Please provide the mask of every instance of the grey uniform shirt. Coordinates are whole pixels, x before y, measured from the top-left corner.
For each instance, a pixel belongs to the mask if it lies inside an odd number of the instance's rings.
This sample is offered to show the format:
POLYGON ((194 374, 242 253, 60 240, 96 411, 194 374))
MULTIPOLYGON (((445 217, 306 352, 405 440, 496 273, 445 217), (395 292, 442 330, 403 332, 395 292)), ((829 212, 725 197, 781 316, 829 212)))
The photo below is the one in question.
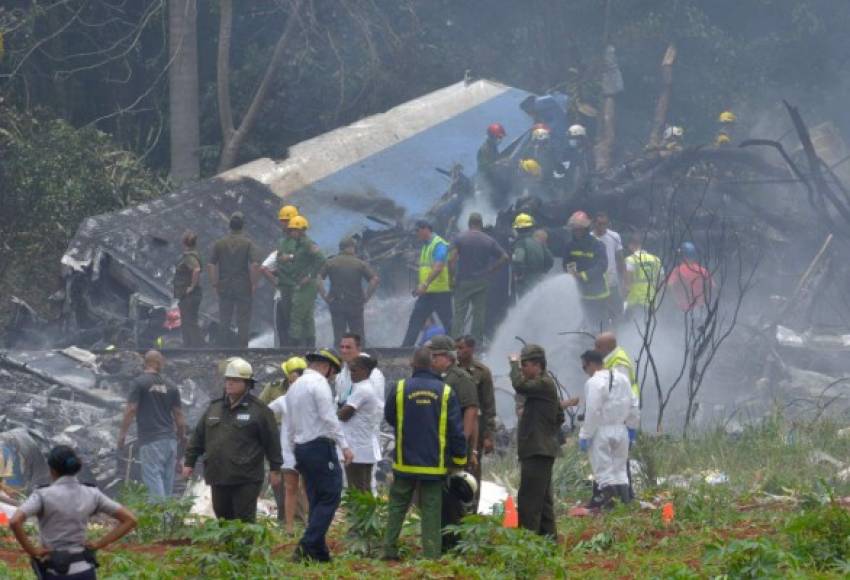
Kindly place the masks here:
MULTIPOLYGON (((17 508, 28 517, 36 516, 38 520, 41 545, 50 550, 81 552, 86 541, 86 527, 91 516, 102 512, 113 517, 120 508, 120 504, 110 499, 97 488, 84 485, 79 482, 76 476, 63 476, 54 481, 50 486, 37 489, 17 508)), ((86 562, 73 563, 69 573, 76 573, 87 569, 91 566, 86 562)))

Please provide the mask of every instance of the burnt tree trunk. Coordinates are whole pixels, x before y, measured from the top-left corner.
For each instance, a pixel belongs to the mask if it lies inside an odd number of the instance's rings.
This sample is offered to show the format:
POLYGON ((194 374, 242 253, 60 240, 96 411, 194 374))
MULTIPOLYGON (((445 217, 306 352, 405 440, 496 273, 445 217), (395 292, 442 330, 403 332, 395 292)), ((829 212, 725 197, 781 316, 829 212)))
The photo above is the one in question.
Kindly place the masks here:
POLYGON ((673 65, 676 59, 677 53, 675 46, 672 42, 667 48, 661 64, 661 89, 657 103, 648 142, 648 148, 655 149, 660 146, 663 129, 667 123, 667 115, 669 108, 672 90, 672 75, 673 65))

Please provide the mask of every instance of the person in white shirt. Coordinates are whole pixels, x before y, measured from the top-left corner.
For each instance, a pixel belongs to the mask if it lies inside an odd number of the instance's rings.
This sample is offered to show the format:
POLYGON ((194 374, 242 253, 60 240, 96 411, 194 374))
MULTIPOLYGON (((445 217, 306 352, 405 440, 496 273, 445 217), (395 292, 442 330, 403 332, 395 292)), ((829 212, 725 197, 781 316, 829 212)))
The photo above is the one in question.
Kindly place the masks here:
POLYGON ((582 368, 589 378, 585 385, 585 418, 579 434, 579 446, 582 451, 588 452, 595 481, 594 492, 588 507, 593 508, 609 507, 616 496, 625 503, 630 500, 627 470, 629 443, 628 429, 637 424, 635 398, 628 378, 618 371, 604 369, 604 357, 597 351, 591 350, 581 354, 582 368))
POLYGON ((377 360, 366 354, 362 354, 348 363, 353 384, 350 394, 338 412, 338 417, 343 423, 343 431, 352 449, 354 456, 352 463, 345 468, 348 487, 371 493, 373 466, 380 459, 379 432, 383 414, 384 403, 379 399, 369 376, 377 368, 377 360))
POLYGON ((326 541, 326 535, 341 500, 342 482, 342 473, 337 456, 336 446, 342 450, 345 465, 352 463, 353 455, 336 414, 331 388, 329 383, 340 370, 341 364, 338 354, 328 349, 321 349, 306 356, 308 367, 287 393, 288 441, 294 452, 296 468, 304 478, 309 504, 309 515, 308 524, 295 552, 295 559, 329 562, 331 558, 326 541))
POLYGON ((273 315, 275 335, 275 346, 279 347, 284 345, 287 341, 288 323, 288 318, 285 313, 280 310, 281 304, 281 293, 277 286, 276 271, 277 273, 277 259, 278 251, 274 249, 261 264, 261 272, 270 282, 274 288, 273 311, 273 315))
MULTIPOLYGON (((303 514, 306 501, 303 486, 300 485, 300 476, 295 467, 295 456, 289 442, 286 395, 284 394, 271 401, 268 406, 276 415, 280 429, 280 437, 283 462, 281 470, 283 474, 284 492, 283 509, 286 532, 291 535, 294 531, 294 524, 297 512, 301 509, 303 514)), ((288 374, 287 379, 291 385, 303 375, 304 369, 297 368, 288 374)))
POLYGON ((606 274, 606 278, 610 292, 608 300, 608 308, 609 316, 615 326, 622 315, 624 310, 623 299, 621 292, 621 282, 625 277, 625 263, 621 236, 614 230, 609 229, 609 218, 606 212, 600 211, 595 214, 592 235, 603 243, 606 249, 606 254, 608 262, 608 268, 606 274))
MULTIPOLYGON (((343 407, 347 399, 351 394, 353 383, 349 366, 351 361, 363 354, 361 350, 362 339, 359 335, 352 333, 347 333, 342 336, 339 344, 340 354, 343 364, 341 371, 335 378, 334 384, 339 408, 343 407)), ((375 393, 383 406, 385 398, 385 378, 381 370, 376 366, 371 372, 368 378, 372 385, 375 393)))

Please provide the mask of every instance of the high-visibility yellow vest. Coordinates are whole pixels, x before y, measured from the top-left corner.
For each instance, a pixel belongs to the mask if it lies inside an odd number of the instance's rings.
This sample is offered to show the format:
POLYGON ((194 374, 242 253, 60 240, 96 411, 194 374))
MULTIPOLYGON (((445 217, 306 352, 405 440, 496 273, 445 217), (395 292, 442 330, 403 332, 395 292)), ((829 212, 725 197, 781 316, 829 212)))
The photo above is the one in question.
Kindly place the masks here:
POLYGON ((652 303, 657 291, 662 265, 661 260, 657 257, 642 250, 639 250, 626 258, 627 265, 633 266, 632 275, 632 282, 626 300, 628 305, 635 306, 646 306, 652 303))
MULTIPOLYGON (((425 283, 431 274, 433 266, 433 254, 438 244, 449 244, 439 236, 434 234, 430 242, 423 247, 420 253, 419 268, 419 284, 421 285, 425 283)), ((444 267, 438 275, 427 288, 426 293, 449 292, 450 288, 449 272, 448 265, 444 263, 444 267)))
POLYGON ((632 391, 636 397, 640 398, 640 387, 637 381, 636 369, 634 363, 626 352, 622 347, 618 347, 605 359, 604 366, 605 369, 612 370, 616 367, 626 367, 628 370, 628 377, 631 384, 632 391))

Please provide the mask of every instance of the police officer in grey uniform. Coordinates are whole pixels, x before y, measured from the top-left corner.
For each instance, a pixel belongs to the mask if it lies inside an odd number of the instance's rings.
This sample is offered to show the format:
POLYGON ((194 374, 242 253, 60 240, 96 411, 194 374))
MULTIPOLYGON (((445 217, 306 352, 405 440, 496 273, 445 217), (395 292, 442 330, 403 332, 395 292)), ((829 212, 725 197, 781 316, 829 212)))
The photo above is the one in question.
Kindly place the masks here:
POLYGON ((59 445, 50 451, 47 459, 53 484, 35 490, 17 510, 10 521, 9 525, 21 546, 31 557, 34 570, 38 579, 91 580, 96 578, 94 552, 118 540, 136 527, 137 523, 135 516, 123 506, 110 499, 95 487, 81 484, 76 476, 83 464, 71 447, 59 445), (89 518, 99 513, 105 513, 118 520, 118 524, 99 540, 86 542, 86 529, 89 518), (24 523, 31 515, 38 518, 41 546, 36 546, 27 535, 24 529, 24 523))

